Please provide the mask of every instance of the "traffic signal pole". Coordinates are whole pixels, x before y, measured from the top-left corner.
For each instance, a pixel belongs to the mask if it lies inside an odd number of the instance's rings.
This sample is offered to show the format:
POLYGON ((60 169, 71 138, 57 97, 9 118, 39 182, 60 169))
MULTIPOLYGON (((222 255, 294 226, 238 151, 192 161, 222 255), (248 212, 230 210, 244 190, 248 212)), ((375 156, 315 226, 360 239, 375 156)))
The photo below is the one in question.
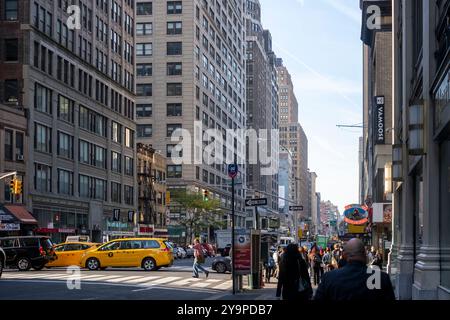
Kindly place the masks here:
POLYGON ((232 195, 231 199, 232 209, 232 275, 233 295, 237 294, 236 293, 236 283, 235 262, 235 212, 235 177, 232 177, 231 188, 232 195))

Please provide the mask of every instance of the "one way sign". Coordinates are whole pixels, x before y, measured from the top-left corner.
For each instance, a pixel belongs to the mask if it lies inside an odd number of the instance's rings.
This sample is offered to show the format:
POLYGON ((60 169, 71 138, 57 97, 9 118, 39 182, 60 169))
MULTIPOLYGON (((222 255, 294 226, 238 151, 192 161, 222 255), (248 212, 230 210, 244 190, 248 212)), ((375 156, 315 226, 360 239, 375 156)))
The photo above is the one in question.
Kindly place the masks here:
POLYGON ((289 206, 289 210, 292 211, 302 211, 304 210, 303 206, 289 206))
POLYGON ((260 198, 256 199, 246 199, 245 201, 245 205, 248 206, 262 206, 267 205, 267 198, 260 198))

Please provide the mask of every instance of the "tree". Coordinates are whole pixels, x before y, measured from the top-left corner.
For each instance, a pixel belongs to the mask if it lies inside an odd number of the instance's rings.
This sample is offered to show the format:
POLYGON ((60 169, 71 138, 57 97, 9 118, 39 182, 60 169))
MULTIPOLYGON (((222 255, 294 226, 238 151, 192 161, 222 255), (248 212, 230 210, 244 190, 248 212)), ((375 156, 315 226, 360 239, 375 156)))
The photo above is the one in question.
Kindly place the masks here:
POLYGON ((221 219, 220 201, 217 199, 204 199, 202 194, 190 192, 183 190, 172 192, 172 198, 185 213, 184 217, 180 218, 179 225, 183 226, 187 229, 186 238, 186 242, 192 242, 194 236, 198 236, 202 230, 210 227, 219 228, 225 224, 221 219))

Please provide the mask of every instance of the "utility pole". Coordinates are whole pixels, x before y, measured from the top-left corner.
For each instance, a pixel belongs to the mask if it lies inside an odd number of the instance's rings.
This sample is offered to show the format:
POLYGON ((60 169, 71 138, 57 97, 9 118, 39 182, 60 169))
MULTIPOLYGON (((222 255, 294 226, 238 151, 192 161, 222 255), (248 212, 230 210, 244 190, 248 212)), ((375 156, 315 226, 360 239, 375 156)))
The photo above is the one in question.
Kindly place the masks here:
POLYGON ((236 156, 235 159, 234 164, 229 165, 228 168, 228 174, 231 179, 231 191, 232 195, 231 199, 232 211, 231 209, 232 221, 232 237, 231 241, 232 241, 231 245, 232 245, 231 249, 232 253, 232 275, 233 295, 237 294, 236 293, 236 283, 235 260, 235 206, 235 179, 238 173, 238 167, 236 163, 236 156))

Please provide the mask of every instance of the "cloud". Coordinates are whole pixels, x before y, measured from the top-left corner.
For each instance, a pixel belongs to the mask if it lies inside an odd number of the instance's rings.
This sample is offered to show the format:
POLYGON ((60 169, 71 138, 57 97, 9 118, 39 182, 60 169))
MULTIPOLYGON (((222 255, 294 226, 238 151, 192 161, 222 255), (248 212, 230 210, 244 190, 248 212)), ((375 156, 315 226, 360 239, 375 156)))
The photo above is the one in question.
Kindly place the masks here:
POLYGON ((308 137, 314 145, 315 144, 319 147, 326 151, 325 154, 332 155, 341 159, 341 160, 345 160, 346 158, 342 152, 340 150, 333 146, 327 141, 321 137, 320 137, 316 135, 312 135, 308 137))
MULTIPOLYGON (((353 7, 348 6, 344 4, 344 0, 324 0, 327 4, 331 6, 335 9, 342 14, 346 16, 359 25, 361 25, 361 19, 362 15, 361 12, 353 7)), ((354 0, 352 0, 356 3, 358 1, 354 0)))
POLYGON ((295 81, 296 86, 303 92, 307 91, 310 92, 315 93, 319 92, 324 94, 331 93, 331 94, 340 93, 347 95, 354 94, 362 94, 362 85, 358 82, 352 81, 342 78, 329 77, 321 76, 315 73, 310 72, 308 73, 303 73, 299 75, 294 75, 295 81))

